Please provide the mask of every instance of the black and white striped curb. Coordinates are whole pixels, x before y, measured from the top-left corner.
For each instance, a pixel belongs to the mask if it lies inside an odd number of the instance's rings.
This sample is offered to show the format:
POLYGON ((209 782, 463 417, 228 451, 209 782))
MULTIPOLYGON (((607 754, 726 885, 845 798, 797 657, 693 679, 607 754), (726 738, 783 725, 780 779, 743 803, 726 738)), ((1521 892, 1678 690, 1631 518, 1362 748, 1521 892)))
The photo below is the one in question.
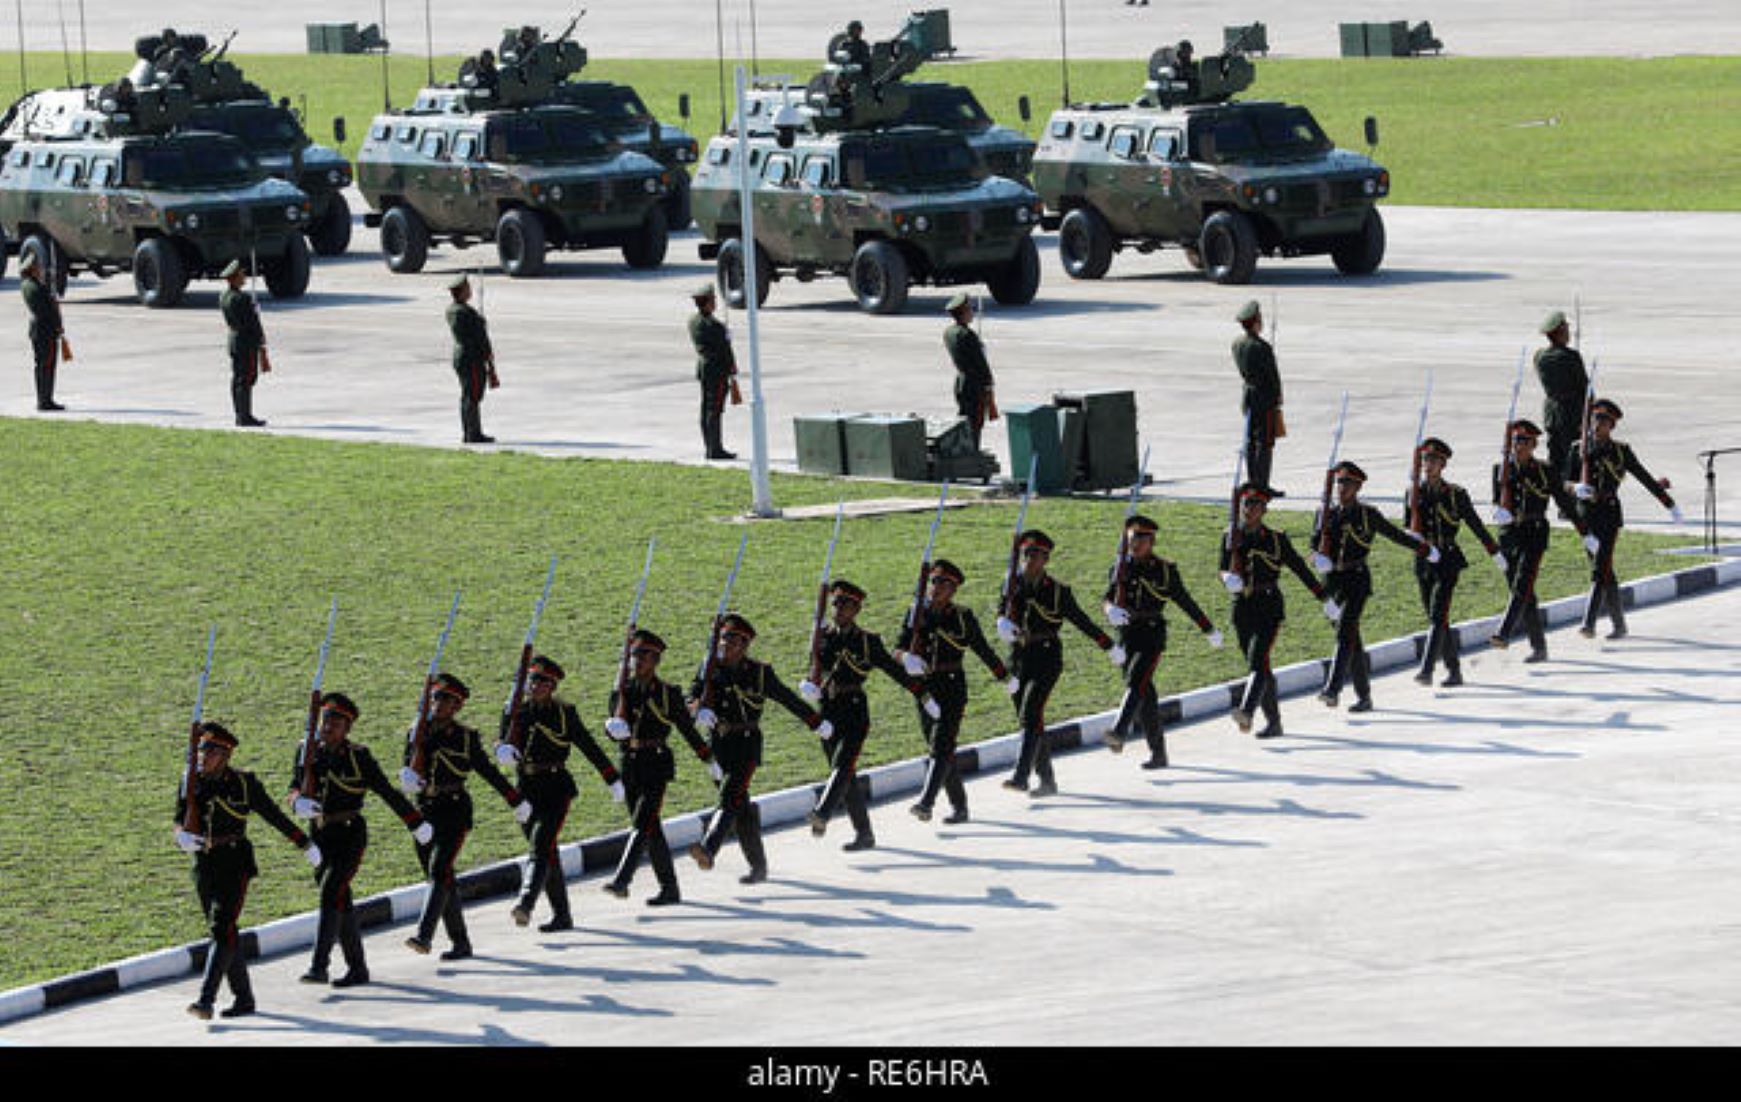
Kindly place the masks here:
MULTIPOLYGON (((41 984, 0 993, 0 1024, 145 985, 189 978, 203 971, 207 945, 201 942, 146 954, 41 984)), ((1741 581, 1741 558, 1632 581, 1621 588, 1626 609, 1666 603, 1741 581)), ((248 959, 271 957, 313 946, 318 916, 310 911, 248 929, 242 933, 242 949, 248 959)), ((1174 726, 1226 713, 1234 706, 1243 682, 1233 680, 1161 699, 1162 722, 1174 726)), ((357 902, 359 926, 369 929, 409 922, 419 915, 428 887, 420 883, 357 902)), ((882 803, 920 790, 927 760, 918 757, 868 770, 857 779, 869 802, 882 803)), ((560 850, 565 874, 572 880, 614 868, 627 838, 627 830, 566 845, 560 850)), ((510 896, 519 892, 526 859, 517 857, 460 875, 461 898, 470 901, 510 896)), ((764 829, 803 822, 820 792, 821 784, 807 784, 758 797, 764 829)), ((1020 733, 1010 733, 959 749, 957 761, 964 777, 1013 766, 1020 748, 1020 733)), ((1067 721, 1048 729, 1054 753, 1100 744, 1117 716, 1114 709, 1067 721)), ((1426 636, 1422 632, 1368 647, 1372 673, 1418 663, 1426 636)), ((1316 691, 1323 683, 1329 661, 1317 658, 1276 670, 1279 696, 1294 696, 1316 691)), ((679 854, 703 835, 705 812, 691 812, 666 821, 665 828, 674 853, 679 854)), ((1580 620, 1587 600, 1577 595, 1541 606, 1545 627, 1554 628, 1580 620)), ((1456 624, 1460 648, 1484 648, 1498 621, 1497 615, 1456 624)))

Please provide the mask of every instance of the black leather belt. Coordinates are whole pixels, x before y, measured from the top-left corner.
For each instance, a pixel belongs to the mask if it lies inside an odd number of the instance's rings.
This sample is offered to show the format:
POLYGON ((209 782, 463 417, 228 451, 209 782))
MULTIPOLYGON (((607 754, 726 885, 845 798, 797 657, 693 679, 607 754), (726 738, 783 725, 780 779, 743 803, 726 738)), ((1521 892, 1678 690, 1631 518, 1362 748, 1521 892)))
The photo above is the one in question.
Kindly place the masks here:
POLYGON ((361 816, 360 810, 351 810, 317 816, 314 821, 314 826, 316 830, 328 827, 343 825, 359 820, 361 816))
POLYGON ((539 763, 522 762, 519 768, 522 776, 537 776, 549 774, 565 770, 565 764, 561 762, 539 763))

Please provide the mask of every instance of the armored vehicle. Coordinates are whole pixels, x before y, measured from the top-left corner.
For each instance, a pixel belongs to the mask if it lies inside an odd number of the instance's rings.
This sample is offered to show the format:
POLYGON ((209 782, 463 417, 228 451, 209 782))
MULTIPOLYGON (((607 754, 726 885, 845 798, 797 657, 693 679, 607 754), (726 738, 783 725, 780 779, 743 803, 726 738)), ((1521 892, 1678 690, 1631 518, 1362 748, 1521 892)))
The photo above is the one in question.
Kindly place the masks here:
MULTIPOLYGON (((1051 117, 1034 160, 1034 182, 1047 207, 1044 225, 1059 232, 1059 257, 1067 274, 1078 279, 1100 279, 1107 271, 1114 253, 1131 246, 1144 253, 1169 245, 1183 248, 1189 261, 1217 283, 1238 284, 1251 280, 1258 258, 1329 254, 1341 273, 1364 276, 1379 268, 1385 249, 1385 229, 1375 202, 1389 194, 1389 172, 1366 156, 1336 148, 1305 107, 1275 102, 1232 102, 1232 96, 1250 85, 1254 72, 1250 60, 1235 52, 1193 61, 1167 46, 1151 56, 1146 94, 1132 104, 1090 104, 1058 110, 1051 117)), ((1367 140, 1376 143, 1376 123, 1367 119, 1367 140)))
POLYGON ((576 69, 584 56, 578 44, 564 40, 536 42, 497 69, 489 52, 462 65, 459 84, 424 88, 410 108, 376 117, 357 156, 357 185, 371 209, 364 223, 380 227, 383 258, 393 272, 417 272, 424 266, 432 239, 443 238, 460 247, 475 241, 494 241, 503 270, 517 278, 543 273, 548 249, 619 247, 631 268, 655 268, 663 262, 669 237, 665 204, 671 193, 671 171, 645 155, 620 148, 594 113, 551 102, 555 85, 576 69))
POLYGON ((874 313, 899 312, 913 282, 941 286, 984 281, 997 302, 1018 305, 1033 300, 1041 272, 1032 236, 1042 211, 1038 196, 1023 183, 990 174, 960 134, 934 127, 897 124, 905 108, 897 83, 878 87, 862 62, 835 62, 807 85, 802 104, 786 99, 771 117, 773 134, 759 133, 753 123, 744 135, 720 135, 711 141, 693 183, 696 221, 706 239, 700 248, 701 258, 715 260, 721 294, 733 306, 744 302, 744 249, 737 159, 740 139, 748 143, 747 167, 755 206, 757 294, 764 302, 772 282, 789 275, 806 282, 821 274, 846 275, 861 308, 874 313))
POLYGON ((62 293, 69 275, 83 271, 101 277, 131 271, 139 299, 150 307, 168 307, 180 302, 190 278, 214 278, 233 259, 261 274, 274 297, 293 298, 304 294, 309 280, 309 250, 304 234, 313 210, 308 196, 295 186, 267 175, 243 143, 230 135, 186 128, 193 102, 185 86, 173 84, 136 89, 123 80, 101 88, 59 89, 12 113, 0 176, 0 226, 11 250, 38 256, 62 293))

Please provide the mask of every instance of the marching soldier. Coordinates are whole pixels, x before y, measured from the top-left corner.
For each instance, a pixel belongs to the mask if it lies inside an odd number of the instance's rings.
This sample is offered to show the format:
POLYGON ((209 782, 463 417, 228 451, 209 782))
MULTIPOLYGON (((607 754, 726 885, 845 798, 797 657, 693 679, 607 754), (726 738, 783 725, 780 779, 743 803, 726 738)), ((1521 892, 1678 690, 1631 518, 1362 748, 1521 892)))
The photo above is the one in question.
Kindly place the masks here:
POLYGON ((1279 584, 1282 567, 1289 568, 1318 600, 1324 602, 1326 614, 1334 618, 1337 611, 1322 586, 1298 554, 1285 532, 1269 529, 1263 522, 1272 493, 1267 488, 1248 481, 1239 488, 1239 527, 1224 534, 1220 552, 1220 573, 1225 588, 1234 596, 1232 618, 1241 651, 1246 657, 1249 673, 1239 701, 1231 716, 1242 733, 1250 730, 1255 712, 1262 710, 1267 724, 1255 734, 1260 739, 1280 737, 1283 733, 1271 655, 1285 617, 1285 604, 1279 584))
POLYGON ((473 294, 468 278, 463 274, 454 277, 448 285, 452 298, 446 312, 446 318, 453 340, 452 365, 461 386, 460 412, 463 444, 494 444, 494 438, 483 433, 481 421, 481 404, 488 389, 499 388, 499 382, 486 320, 480 312, 470 304, 473 294))
POLYGON ((1592 554, 1592 587, 1579 633, 1586 637, 1594 636, 1596 620, 1605 608, 1613 624, 1609 639, 1623 639, 1627 633, 1622 598, 1613 566, 1613 556, 1624 521, 1618 491, 1629 472, 1669 511, 1676 524, 1682 521, 1682 511, 1669 494, 1669 481, 1655 479, 1644 467, 1631 447, 1612 438, 1612 430, 1623 415, 1616 402, 1599 398, 1591 403, 1588 463, 1583 440, 1575 441, 1562 473, 1579 503, 1579 517, 1589 535, 1595 537, 1598 546, 1592 554))
POLYGON ((231 393, 236 425, 240 427, 263 427, 267 421, 254 417, 252 409, 252 392, 260 373, 270 369, 265 353, 266 342, 257 302, 253 295, 243 289, 248 274, 239 260, 232 260, 221 273, 228 285, 219 297, 220 312, 228 330, 228 347, 231 369, 231 393))
POLYGON ((318 929, 310 967, 300 978, 303 983, 328 983, 330 957, 336 940, 342 951, 348 971, 331 984, 338 989, 368 984, 369 974, 351 887, 369 841, 361 807, 367 794, 374 791, 405 824, 419 845, 428 844, 435 831, 394 787, 367 748, 347 740, 360 711, 352 700, 342 693, 332 692, 321 697, 317 745, 313 751, 311 791, 304 792, 306 743, 299 743, 288 799, 294 815, 310 818, 313 839, 323 857, 315 873, 320 892, 318 929))
POLYGON ((1127 661, 1125 652, 1080 608, 1070 587, 1048 574, 1046 568, 1055 542, 1043 532, 1032 528, 1018 536, 1021 570, 1015 575, 995 627, 1001 639, 1013 647, 1009 665, 1015 675, 1006 683, 1021 721, 1023 738, 1015 771, 1002 787, 1027 793, 1030 770, 1040 778, 1030 795, 1036 798, 1054 795, 1058 791, 1050 758, 1050 741, 1046 731, 1045 707, 1063 669, 1062 646, 1058 628, 1067 619, 1121 667, 1127 661))
MULTIPOLYGON (((1527 419, 1518 419, 1509 426, 1511 462, 1495 464, 1493 478, 1494 521, 1499 527, 1498 543, 1506 559, 1509 600, 1497 631, 1489 640, 1494 647, 1505 648, 1520 626, 1526 633, 1532 649, 1524 662, 1537 663, 1547 659, 1546 640, 1535 592, 1535 582, 1549 542, 1548 500, 1556 501, 1565 516, 1576 513, 1576 499, 1554 471, 1535 457, 1535 447, 1542 430, 1527 419)), ((1586 532, 1582 519, 1574 522, 1588 552, 1595 554, 1600 542, 1586 532)))
POLYGON ((1360 713, 1371 711, 1370 667, 1361 632, 1361 619, 1373 589, 1368 561, 1372 546, 1379 535, 1435 564, 1441 553, 1414 534, 1397 527, 1377 509, 1357 499, 1368 476, 1352 461, 1342 461, 1332 470, 1335 500, 1313 533, 1311 563, 1324 577, 1325 589, 1336 607, 1336 650, 1318 699, 1330 707, 1336 707, 1343 684, 1352 683, 1357 698, 1349 712, 1360 713))
POLYGON ((612 713, 605 725, 606 733, 621 746, 621 769, 631 816, 631 830, 614 876, 602 890, 624 899, 643 851, 647 853, 661 890, 647 901, 648 906, 666 906, 682 901, 661 814, 665 792, 676 771, 667 738, 674 726, 701 761, 709 765, 714 781, 722 781, 724 774, 686 707, 680 689, 657 678, 657 669, 666 646, 658 634, 638 628, 631 637, 628 653, 630 668, 620 692, 613 691, 609 704, 612 713))
POLYGON ((432 713, 423 736, 426 777, 419 776, 411 767, 416 755, 415 728, 408 734, 400 784, 417 795, 417 808, 433 829, 430 842, 418 846, 418 855, 430 885, 415 933, 404 944, 419 955, 429 954, 437 922, 441 922, 452 944, 440 957, 445 961, 464 960, 473 953, 457 887, 455 865, 462 845, 473 824, 473 808, 466 782, 475 771, 512 806, 516 820, 523 825, 531 817, 532 807, 502 775, 482 745, 478 731, 457 721, 457 716, 469 696, 469 688, 454 674, 439 673, 430 694, 432 713))
POLYGON ((959 292, 948 301, 947 310, 954 322, 944 333, 944 345, 957 372, 954 389, 958 413, 968 424, 974 449, 979 449, 982 429, 986 421, 997 417, 993 378, 980 336, 973 327, 974 307, 966 292, 959 292))
POLYGON ((763 743, 761 716, 767 701, 777 702, 825 741, 834 735, 833 727, 782 681, 767 663, 748 657, 747 650, 756 633, 746 617, 733 613, 722 618, 719 636, 719 653, 704 681, 699 675, 689 691, 697 728, 707 732, 713 760, 723 772, 717 804, 703 837, 688 850, 702 870, 711 869, 719 849, 734 831, 750 868, 739 882, 751 885, 767 879, 767 858, 762 842, 759 810, 749 796, 750 782, 761 763, 763 743))
POLYGON ((1563 471, 1573 443, 1580 437, 1588 382, 1586 367, 1579 351, 1569 347, 1569 328, 1565 314, 1556 309, 1544 319, 1538 330, 1548 338, 1549 344, 1535 353, 1534 367, 1544 391, 1543 422, 1548 440, 1548 464, 1553 472, 1563 471))
MULTIPOLYGON (((1259 304, 1253 299, 1244 304, 1235 316, 1245 332, 1233 345, 1233 357, 1243 382, 1242 411, 1249 416, 1246 444, 1246 468, 1251 484, 1268 488, 1275 441, 1286 432, 1282 412, 1282 386, 1272 346, 1262 336, 1263 320, 1259 304)), ((1282 496, 1279 491, 1269 490, 1270 496, 1282 496)))
POLYGON ((65 407, 54 400, 53 391, 64 334, 60 305, 43 273, 40 258, 32 251, 23 254, 20 264, 20 290, 30 318, 28 332, 33 355, 37 410, 47 412, 62 412, 65 407))
POLYGON ((717 301, 713 284, 701 284, 691 295, 697 311, 688 321, 688 333, 697 354, 696 374, 701 390, 701 428, 707 460, 732 460, 736 454, 725 450, 722 439, 722 418, 728 396, 734 390, 737 367, 727 326, 715 316, 717 301))
POLYGON ((953 601, 966 576, 949 560, 937 559, 932 566, 928 581, 930 594, 915 622, 906 623, 899 637, 895 654, 909 675, 920 678, 919 720, 929 751, 921 797, 909 810, 919 821, 929 821, 939 792, 946 794, 952 810, 942 821, 951 825, 967 822, 969 815, 965 787, 958 772, 955 749, 968 700, 965 660, 970 650, 1000 683, 1008 681, 1010 671, 991 648, 973 611, 953 601))
POLYGON ((1175 563, 1153 554, 1158 524, 1149 517, 1134 514, 1126 522, 1127 543, 1125 561, 1114 565, 1103 601, 1106 618, 1117 630, 1126 655, 1123 671, 1126 690, 1117 719, 1105 739, 1112 752, 1121 753, 1125 741, 1140 730, 1151 751, 1143 769, 1165 768, 1169 762, 1153 676, 1166 647, 1167 626, 1164 613, 1169 600, 1177 605, 1217 649, 1223 644, 1222 635, 1189 594, 1175 563))
POLYGON ((1410 530, 1440 554, 1416 559, 1415 570, 1422 605, 1429 618, 1430 627, 1416 681, 1430 686, 1435 665, 1442 658, 1447 672, 1440 685, 1451 688, 1462 684, 1458 638, 1451 626, 1451 606, 1460 575, 1468 563, 1456 540, 1461 527, 1467 524, 1501 573, 1507 572, 1507 560, 1479 516, 1465 488, 1442 478, 1446 464, 1453 453, 1448 443, 1430 436, 1420 444, 1422 478, 1414 493, 1410 530))
POLYGON ((870 718, 864 686, 873 669, 880 670, 916 695, 923 692, 922 686, 910 679, 887 649, 880 635, 861 627, 856 621, 867 595, 864 590, 846 579, 835 579, 830 587, 833 616, 821 633, 813 678, 799 683, 800 695, 821 706, 821 717, 829 723, 833 734, 821 743, 830 765, 830 775, 807 818, 813 835, 821 838, 833 813, 844 801, 855 836, 841 848, 849 852, 874 848, 875 840, 864 796, 856 782, 856 764, 870 731, 870 718))
POLYGON ((569 895, 559 853, 561 832, 570 807, 579 792, 567 765, 571 749, 578 748, 620 804, 627 796, 618 771, 585 726, 573 704, 554 695, 566 673, 555 660, 539 654, 529 662, 525 697, 510 729, 508 714, 504 713, 495 754, 500 765, 517 767, 518 786, 532 812, 520 826, 531 847, 522 889, 511 916, 517 926, 527 927, 540 895, 546 895, 552 908, 552 920, 537 927, 543 934, 573 929, 569 895))
POLYGON ((189 1015, 209 1021, 220 985, 227 980, 235 1002, 220 1013, 226 1019, 254 1014, 256 1007, 239 933, 239 921, 249 882, 259 871, 246 833, 249 816, 256 813, 298 847, 315 868, 323 859, 319 848, 276 806, 254 773, 230 767, 230 757, 239 740, 218 722, 200 723, 195 773, 178 794, 174 836, 177 847, 194 856, 193 879, 211 937, 198 999, 187 1008, 189 1015), (189 799, 193 802, 195 831, 187 831, 189 799))

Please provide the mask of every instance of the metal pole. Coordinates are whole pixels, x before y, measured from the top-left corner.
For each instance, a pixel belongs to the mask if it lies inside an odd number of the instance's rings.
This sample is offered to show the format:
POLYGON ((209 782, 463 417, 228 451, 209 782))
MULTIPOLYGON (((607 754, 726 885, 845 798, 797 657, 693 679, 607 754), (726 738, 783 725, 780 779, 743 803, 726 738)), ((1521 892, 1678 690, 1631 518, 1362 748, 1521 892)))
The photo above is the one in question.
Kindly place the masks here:
POLYGON ((745 68, 740 63, 735 71, 738 112, 738 181, 742 226, 742 285, 744 290, 751 384, 752 454, 750 466, 753 515, 764 518, 778 517, 781 512, 773 505, 768 467, 766 413, 761 384, 757 300, 758 296, 755 245, 753 196, 748 168, 749 152, 746 101, 747 84, 745 68))

